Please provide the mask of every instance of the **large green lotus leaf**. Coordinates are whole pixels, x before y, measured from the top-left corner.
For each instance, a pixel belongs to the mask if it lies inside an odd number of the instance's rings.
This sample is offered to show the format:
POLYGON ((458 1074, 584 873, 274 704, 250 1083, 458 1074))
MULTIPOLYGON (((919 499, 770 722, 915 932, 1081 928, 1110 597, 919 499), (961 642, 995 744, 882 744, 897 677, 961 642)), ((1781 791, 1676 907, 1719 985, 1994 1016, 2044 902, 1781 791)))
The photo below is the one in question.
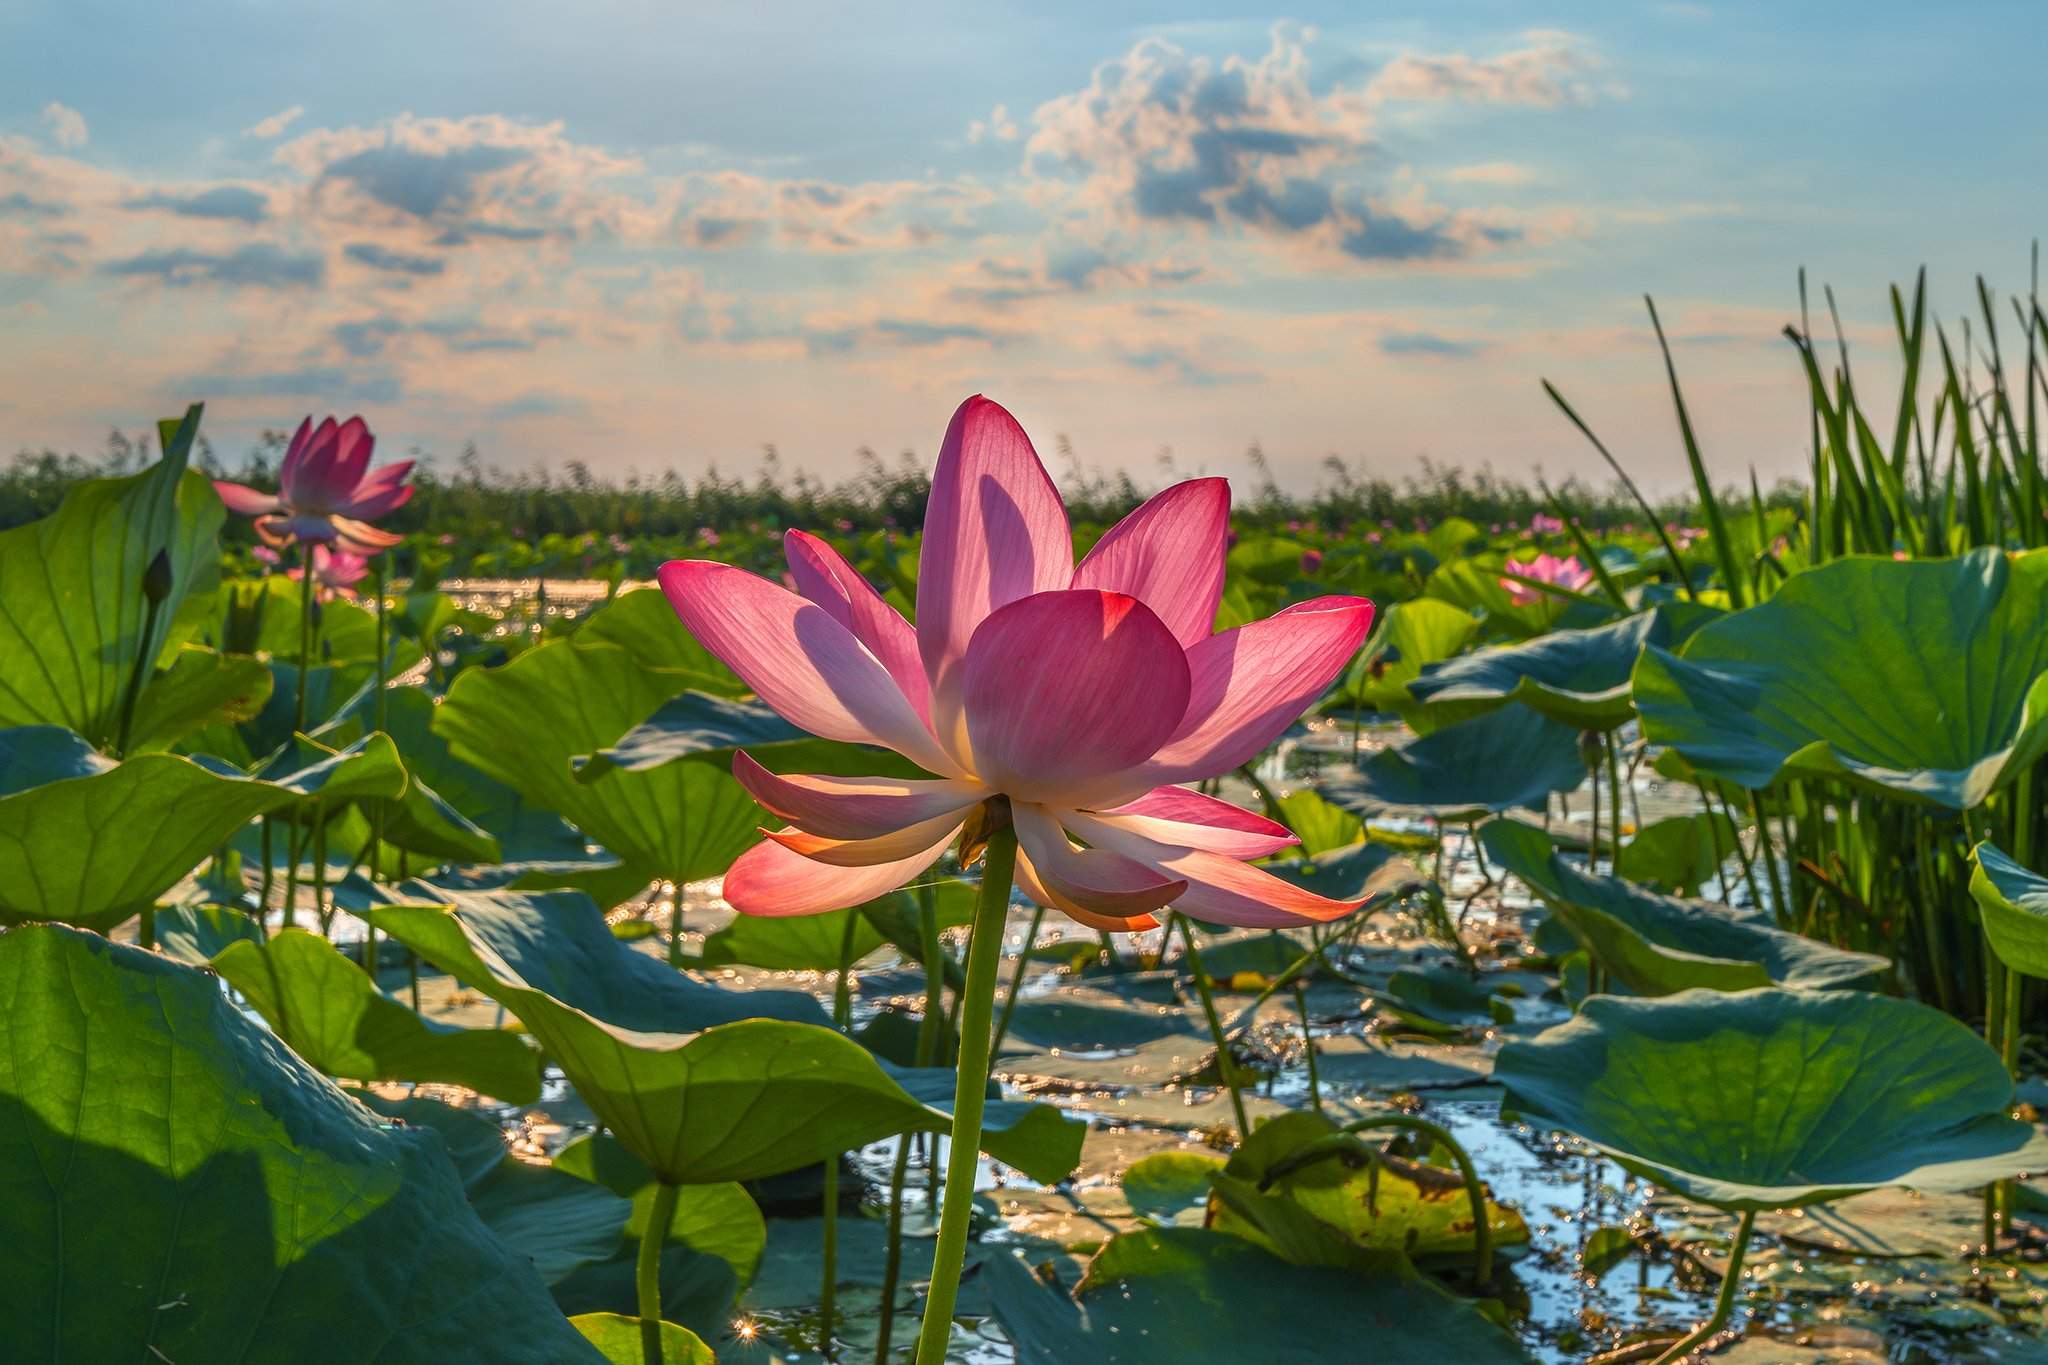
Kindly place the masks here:
POLYGON ((1694 987, 1736 991, 1773 984, 1820 989, 1866 987, 1876 984, 1891 967, 1887 958, 1838 948, 1777 927, 1766 918, 1739 912, 1719 903, 1663 895, 1627 880, 1587 873, 1558 854, 1545 832, 1514 820, 1494 820, 1481 827, 1478 835, 1489 859, 1527 883, 1582 945, 1629 990, 1642 995, 1664 995, 1694 987))
MULTIPOLYGON (((693 1184, 677 1199, 665 1239, 695 1252, 718 1257, 732 1267, 740 1287, 750 1283, 758 1271, 768 1234, 760 1209, 741 1183, 693 1184)), ((626 1236, 636 1242, 645 1237, 659 1185, 652 1171, 609 1135, 600 1133, 579 1139, 558 1153, 552 1169, 600 1186, 629 1201, 631 1211, 623 1229, 626 1236)))
POLYGON ((2012 970, 2033 977, 2048 977, 2048 879, 2022 866, 1989 842, 1977 845, 1970 889, 1980 909, 1983 929, 1999 959, 2012 970))
POLYGON ((1393 711, 1413 704, 1406 686, 1430 664, 1456 656, 1476 635, 1481 622, 1467 609, 1427 596, 1399 602, 1387 608, 1370 642, 1351 666, 1341 687, 1324 704, 1324 710, 1366 708, 1393 711))
MULTIPOLYGON (((1264 1185, 1271 1168, 1308 1145, 1335 1135, 1340 1125, 1320 1113, 1299 1111, 1280 1114, 1257 1126, 1220 1172, 1225 1178, 1287 1200, 1342 1233, 1349 1244, 1367 1251, 1400 1252, 1425 1267, 1470 1263, 1476 1244, 1470 1199, 1456 1171, 1416 1165, 1405 1170, 1388 1165, 1376 1172, 1334 1157, 1307 1164, 1264 1185)), ((1505 1250, 1526 1246, 1531 1235, 1521 1213, 1488 1197, 1485 1201, 1494 1246, 1505 1250)), ((1211 1228, 1263 1243, 1267 1240, 1227 1197, 1211 1200, 1211 1228)))
POLYGON ((1733 1210, 1793 1207, 1887 1186, 1954 1192, 2048 1166, 2048 1140, 2009 1116, 2014 1087, 1997 1054, 1958 1021, 1917 1002, 1860 992, 1820 992, 1766 988, 1733 993, 1697 989, 1653 1000, 1596 995, 1569 1022, 1501 1048, 1492 1074, 1506 1089, 1503 1110, 1577 1134, 1635 1172, 1690 1198, 1733 1210))
MULTIPOLYGON (((1000 1086, 991 1081, 985 1099, 981 1148, 985 1154, 1014 1168, 1041 1185, 1054 1185, 1068 1178, 1078 1166, 1089 1125, 1049 1103, 1002 1099, 1000 1086)), ((908 1093, 944 1117, 950 1129, 957 1079, 953 1068, 903 1068, 882 1061, 882 1067, 908 1093)))
POLYGON ((501 668, 468 670, 457 678, 434 718, 433 730, 447 740, 456 756, 506 784, 534 804, 555 810, 630 866, 678 883, 721 874, 740 853, 759 839, 760 810, 721 762, 709 756, 637 772, 615 769, 587 783, 577 781, 571 760, 607 747, 651 715, 678 690, 674 675, 650 670, 619 645, 585 645, 559 639, 531 650, 501 668))
POLYGON ((396 1100, 367 1092, 352 1092, 360 1102, 382 1115, 436 1133, 461 1177, 473 1211, 509 1249, 526 1257, 549 1285, 556 1285, 588 1267, 601 1265, 619 1256, 634 1208, 630 1200, 561 1168, 560 1163, 541 1165, 511 1155, 503 1129, 474 1109, 462 1109, 418 1095, 396 1100))
POLYGON ((1154 1365, 1163 1361, 1255 1361, 1281 1365, 1316 1365, 1334 1358, 1409 1361, 1441 1360, 1476 1365, 1530 1360, 1514 1338, 1430 1280, 1410 1273, 1364 1276, 1317 1266, 1289 1264, 1243 1238, 1195 1228, 1154 1228, 1123 1234, 1103 1246, 1072 1296, 1046 1285, 1019 1254, 996 1254, 983 1262, 996 1314, 1015 1347, 1019 1365, 1154 1365))
POLYGON ((730 990, 699 980, 615 938, 592 899, 579 892, 456 891, 435 883, 413 880, 396 893, 412 903, 367 909, 377 923, 467 986, 497 997, 499 987, 543 993, 561 1004, 629 1030, 646 1033, 692 1033, 714 1025, 761 1017, 823 1025, 828 1015, 809 992, 776 989, 730 990))
MULTIPOLYGON (((226 513, 205 477, 186 467, 201 413, 195 405, 180 423, 163 423, 163 458, 136 476, 86 480, 71 487, 55 514, 0 533, 0 660, 0 726, 52 725, 67 728, 104 748, 117 740, 123 703, 139 658, 159 665, 193 632, 189 609, 209 608, 220 578, 216 537, 226 513), (167 554, 170 586, 148 637, 144 574, 159 553, 167 554)), ((151 733, 157 728, 138 704, 134 732, 151 733)))
POLYGON ((150 680, 141 694, 127 752, 132 755, 166 749, 198 728, 211 725, 233 726, 253 718, 267 704, 272 686, 272 674, 265 661, 246 655, 225 654, 187 643, 168 659, 167 666, 150 680))
POLYGON ((1120 1188, 1135 1215, 1157 1224, 1171 1225, 1206 1207, 1210 1190, 1209 1177, 1222 1169, 1226 1158, 1214 1152, 1183 1149, 1150 1152, 1127 1167, 1120 1178, 1120 1188))
POLYGON ((626 648, 644 667, 662 672, 674 681, 670 696, 687 688, 728 697, 745 696, 748 689, 728 668, 694 639, 660 589, 651 587, 623 593, 590 615, 577 629, 574 637, 580 645, 610 644, 626 648))
POLYGON ((251 915, 235 908, 221 905, 167 905, 156 911, 155 924, 158 949, 167 956, 192 966, 210 967, 214 956, 230 944, 239 941, 263 943, 263 930, 251 915))
POLYGON ((1673 816, 1644 825, 1618 852, 1618 871, 1623 878, 1673 892, 1699 891, 1736 849, 1737 827, 1723 811, 1702 811, 1687 815, 1673 816))
POLYGON ((741 964, 772 970, 833 971, 841 964, 842 949, 847 962, 856 963, 883 946, 888 941, 858 907, 813 915, 782 917, 736 915, 728 925, 707 935, 700 952, 690 965, 707 968, 741 964), (852 937, 847 937, 850 920, 852 937))
POLYGON ((11 1173, 0 1209, 0 1356, 10 1360, 433 1362, 460 1359, 548 1363, 594 1358, 554 1307, 540 1278, 475 1219, 437 1138, 379 1121, 229 1004, 209 974, 60 926, 29 926, 0 936, 0 1169, 11 1173))
POLYGON ((573 761, 581 780, 592 781, 616 767, 638 772, 691 756, 743 748, 756 752, 812 738, 763 704, 691 690, 668 701, 648 719, 627 732, 616 743, 573 761))
POLYGON ((510 863, 587 861, 584 837, 552 810, 527 801, 517 790, 454 756, 446 739, 432 728, 437 702, 423 687, 406 687, 387 690, 382 728, 398 742, 410 772, 475 825, 498 840, 501 856, 510 863))
POLYGON ((1351 770, 1334 771, 1323 786, 1324 795, 1338 805, 1367 814, 1395 807, 1423 811, 1445 821, 1462 821, 1516 807, 1542 808, 1551 793, 1576 789, 1587 775, 1574 728, 1504 708, 1451 725, 1375 753, 1351 770))
POLYGON ((407 780, 392 742, 382 734, 273 780, 250 777, 221 765, 168 754, 147 754, 117 764, 96 753, 77 736, 56 727, 24 727, 0 732, 0 920, 56 920, 93 928, 109 928, 149 905, 256 815, 313 803, 397 795, 407 780))
POLYGON ((371 1081, 441 1082, 465 1086, 508 1103, 524 1105, 540 1098, 540 1057, 517 1033, 456 1028, 432 1022, 382 993, 370 977, 323 937, 288 927, 261 945, 244 940, 227 945, 212 960, 215 967, 293 1050, 315 1067, 332 1076, 371 1081))
POLYGON ((1488 633, 1527 639, 1558 627, 1572 628, 1598 624, 1614 616, 1613 610, 1547 595, 1525 604, 1517 604, 1501 584, 1508 558, 1497 553, 1478 558, 1460 559, 1442 564, 1431 572, 1424 586, 1424 595, 1470 610, 1484 611, 1488 633))
MULTIPOLYGON (((610 1365, 641 1365, 646 1360, 641 1318, 611 1313, 586 1313, 570 1319, 570 1323, 594 1347, 610 1365)), ((695 1333, 675 1323, 664 1321, 658 1327, 661 1358, 665 1365, 715 1365, 716 1355, 695 1333)))
MULTIPOLYGON (((535 944, 533 916, 482 917, 467 907, 395 906, 371 912, 372 924, 516 1014, 628 1151, 666 1180, 677 1183, 712 1183, 774 1175, 899 1132, 946 1127, 946 1117, 912 1099, 860 1046, 824 1027, 757 1018, 710 1028, 692 1038, 677 1030, 642 1031, 605 1020, 538 987, 520 971, 574 987, 587 998, 608 983, 592 979, 588 947, 566 962, 559 936, 535 944)), ((639 1017, 701 1015, 704 996, 695 997, 696 1008, 673 1008, 692 997, 653 989, 644 980, 608 997, 639 1017)), ((613 966, 632 956, 713 998, 722 1010, 771 992, 736 997, 686 980, 669 968, 614 942, 613 966)), ((577 897, 585 920, 596 919, 588 899, 577 897)))
POLYGON ((1754 790, 1785 774, 1845 778, 1890 794, 1957 810, 1973 808, 2048 748, 2048 552, 2009 554, 1986 547, 1950 560, 1850 557, 1795 575, 1766 601, 1700 629, 1677 654, 1648 646, 1636 666, 1634 693, 1647 738, 1679 751, 1694 767, 1754 790))
POLYGON ((1672 614, 1662 609, 1638 613, 1610 624, 1577 630, 1558 630, 1521 643, 1488 648, 1424 667, 1406 687, 1413 701, 1423 703, 1432 721, 1439 724, 1464 719, 1516 702, 1558 722, 1584 730, 1613 730, 1634 716, 1630 675, 1645 642, 1670 647, 1684 637, 1672 614))

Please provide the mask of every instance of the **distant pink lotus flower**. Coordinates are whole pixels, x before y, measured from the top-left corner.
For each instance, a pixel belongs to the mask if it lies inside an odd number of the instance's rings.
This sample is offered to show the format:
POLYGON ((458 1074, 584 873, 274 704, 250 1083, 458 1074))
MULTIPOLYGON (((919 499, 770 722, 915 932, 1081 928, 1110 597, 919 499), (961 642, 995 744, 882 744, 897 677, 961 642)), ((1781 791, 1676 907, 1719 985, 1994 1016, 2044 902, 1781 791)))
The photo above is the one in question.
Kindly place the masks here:
POLYGON ((1565 523, 1560 519, 1541 512, 1531 515, 1529 530, 1537 534, 1557 534, 1565 531, 1565 523))
POLYGON ((282 557, 276 550, 265 544, 260 543, 252 547, 251 552, 252 558, 268 567, 277 567, 282 561, 282 557))
MULTIPOLYGON (((1552 584, 1573 591, 1582 591, 1594 581, 1594 574, 1575 556, 1558 558, 1545 553, 1528 562, 1510 562, 1504 567, 1510 573, 1552 584)), ((1515 606, 1527 606, 1555 599, 1550 595, 1514 578, 1504 577, 1499 580, 1515 606)))
POLYGON ((315 430, 308 415, 292 439, 279 471, 279 491, 274 494, 232 482, 216 480, 213 486, 230 511, 254 518, 257 532, 275 546, 296 543, 334 543, 347 550, 370 554, 400 543, 402 536, 370 526, 368 520, 388 514, 408 502, 414 490, 406 481, 415 462, 403 461, 373 469, 368 468, 375 441, 360 415, 338 425, 331 415, 315 430))
POLYGON ((942 446, 925 519, 915 629, 822 539, 791 530, 784 548, 801 596, 729 564, 698 560, 665 563, 657 577, 687 628, 786 720, 825 738, 891 748, 937 777, 919 780, 774 774, 743 752, 735 756, 734 776, 786 825, 734 862, 724 881, 725 899, 750 915, 794 916, 858 905, 908 883, 941 857, 970 820, 985 830, 1005 799, 1018 842, 1016 883, 1032 898, 1098 930, 1147 930, 1167 905, 1195 919, 1245 926, 1286 926, 1340 918, 1362 902, 1326 899, 1245 864, 1295 842, 1284 826, 1177 784, 1229 772, 1274 741, 1347 664, 1371 628, 1373 605, 1360 597, 1318 597, 1246 626, 1211 634, 1224 581, 1229 495, 1224 479, 1195 479, 1164 490, 1111 529, 1076 567, 1066 508, 1022 428, 999 404, 976 396, 957 409, 942 446))
MULTIPOLYGON (((325 545, 315 544, 312 548, 313 577, 318 600, 329 600, 336 595, 353 596, 355 587, 369 572, 369 562, 366 556, 343 550, 331 550, 325 545)), ((289 577, 295 580, 303 578, 303 568, 294 566, 287 571, 289 577)))
POLYGON ((1321 550, 1313 548, 1304 550, 1300 556, 1300 570, 1304 575, 1313 576, 1319 572, 1323 564, 1324 556, 1321 550))

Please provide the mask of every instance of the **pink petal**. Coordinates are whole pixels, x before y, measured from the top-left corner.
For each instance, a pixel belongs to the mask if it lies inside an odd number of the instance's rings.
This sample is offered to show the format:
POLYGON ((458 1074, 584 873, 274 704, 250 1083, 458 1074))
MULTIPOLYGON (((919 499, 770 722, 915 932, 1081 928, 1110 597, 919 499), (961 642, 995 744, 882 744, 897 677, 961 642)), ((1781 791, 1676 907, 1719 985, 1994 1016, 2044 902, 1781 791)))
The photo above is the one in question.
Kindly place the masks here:
POLYGON ((1253 812, 1184 787, 1164 785, 1125 805, 1094 813, 1131 832, 1166 843, 1201 849, 1240 859, 1259 858, 1300 842, 1288 828, 1253 812))
POLYGON ((280 511, 281 505, 276 495, 243 485, 227 481, 215 480, 212 485, 229 511, 239 516, 254 517, 280 511))
POLYGON ((330 489, 338 500, 348 500, 367 475, 374 448, 374 439, 361 416, 353 416, 337 430, 334 456, 326 471, 330 489))
POLYGON ((1121 920, 1147 914, 1171 903, 1188 888, 1188 882, 1161 876, 1157 871, 1114 850, 1100 847, 1075 849, 1060 823, 1041 807, 1013 801, 1012 816, 1021 848, 1028 856, 1037 881, 1054 899, 1056 908, 1077 907, 1084 912, 1121 920))
POLYGON ((313 432, 312 419, 310 413, 302 422, 289 443, 286 454, 280 466, 279 479, 281 488, 289 487, 310 443, 313 432))
POLYGON ((369 520, 386 515, 409 501, 415 490, 406 481, 415 465, 415 461, 402 461, 377 468, 366 475, 349 495, 346 506, 336 509, 354 518, 369 520))
POLYGON ((331 473, 335 455, 338 426, 330 415, 301 442, 294 441, 295 461, 289 451, 280 476, 281 491, 285 501, 293 507, 322 511, 327 510, 345 490, 331 486, 331 473))
POLYGON ((875 777, 776 775, 741 750, 734 754, 732 769, 736 779, 767 810, 815 835, 835 840, 869 839, 940 816, 953 816, 956 824, 966 809, 987 796, 987 789, 977 783, 955 780, 926 781, 875 777))
POLYGON ((1030 594, 1067 588, 1072 576, 1072 540, 1064 504, 1018 422, 998 404, 975 395, 957 409, 944 438, 928 502, 921 549, 917 615, 920 655, 932 688, 931 718, 941 741, 964 758, 965 736, 962 722, 961 675, 969 642, 978 626, 994 610, 1030 594))
MULTIPOLYGON (((330 517, 314 519, 329 523, 344 548, 357 553, 372 554, 402 543, 403 535, 384 530, 345 516, 335 515, 330 517)), ((300 519, 294 518, 294 525, 300 519)))
POLYGON ((861 839, 826 838, 793 826, 782 830, 762 830, 764 836, 780 845, 815 861, 839 867, 865 867, 898 861, 916 854, 930 845, 933 840, 949 838, 961 828, 962 818, 960 812, 950 812, 869 838, 861 839))
POLYGON ((1191 646, 1212 634, 1218 603, 1223 592, 1230 500, 1227 479, 1207 478, 1181 482, 1148 500, 1108 531, 1075 569, 1072 587, 1105 589, 1137 597, 1157 614, 1183 646, 1191 646))
POLYGON ((1044 885, 1027 853, 1020 847, 1017 854, 1015 869, 1016 885, 1027 897, 1048 908, 1060 911, 1085 926, 1106 932, 1140 932, 1158 927, 1158 920, 1150 914, 1130 916, 1111 916, 1099 915, 1057 895, 1044 885))
POLYGON ((1092 589, 1039 593, 998 609, 977 628, 965 659, 963 690, 974 772, 991 786, 1019 799, 1085 807, 1104 789, 1129 787, 1127 773, 1152 755, 1177 726, 1190 697, 1187 655, 1155 615, 1135 598, 1092 589))
POLYGON ((882 662, 919 715, 929 723, 929 683, 919 652, 916 630, 832 546, 817 537, 795 529, 785 534, 785 556, 800 593, 832 613, 882 662))
POLYGON ((1099 818, 1076 814, 1063 817, 1077 836, 1089 841, 1098 850, 1115 850, 1165 876, 1184 879, 1188 888, 1174 903, 1174 909, 1196 920, 1249 928, 1285 928, 1335 920, 1353 912, 1365 902, 1330 900, 1225 855, 1162 843, 1133 834, 1099 818))
POLYGON ((1351 597, 1323 597, 1289 607, 1274 616, 1214 635, 1188 651, 1192 688, 1187 713, 1178 730, 1143 771, 1153 785, 1205 778, 1229 771, 1257 755, 1292 724, 1346 666, 1370 631, 1374 608, 1367 599, 1351 597))
POLYGON ((878 660, 832 614, 779 586, 736 567, 712 561, 672 561, 661 566, 657 577, 678 615, 699 642, 734 670, 763 701, 792 723, 823 738, 890 747, 926 769, 954 777, 965 775, 937 742, 878 660))
POLYGON ((905 885, 939 859, 952 841, 952 831, 930 847, 898 861, 857 868, 831 866, 800 855, 772 841, 757 845, 741 855, 727 871, 723 885, 723 897, 738 911, 752 915, 778 917, 812 914, 859 905, 905 885))

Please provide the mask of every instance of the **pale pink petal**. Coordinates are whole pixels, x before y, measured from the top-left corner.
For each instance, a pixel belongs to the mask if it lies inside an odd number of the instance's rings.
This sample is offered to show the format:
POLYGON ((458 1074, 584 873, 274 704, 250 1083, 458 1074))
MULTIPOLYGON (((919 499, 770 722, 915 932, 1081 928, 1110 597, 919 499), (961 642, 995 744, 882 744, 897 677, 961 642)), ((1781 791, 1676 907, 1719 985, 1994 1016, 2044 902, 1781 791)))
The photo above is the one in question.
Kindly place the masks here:
POLYGON ((711 561, 672 561, 659 568, 658 579, 675 610, 698 641, 735 671, 764 702, 793 724, 822 737, 846 742, 879 744, 897 751, 923 768, 956 778, 965 775, 939 745, 879 661, 831 613, 773 583, 733 566, 711 561))
POLYGON ((934 839, 949 838, 961 828, 963 818, 959 812, 950 812, 869 838, 859 839, 826 838, 793 826, 780 830, 761 830, 766 837, 780 845, 815 861, 841 867, 865 867, 897 861, 914 855, 930 845, 934 839))
POLYGON ((1274 616, 1214 635, 1188 651, 1192 688, 1186 715, 1175 734, 1143 770, 1148 786, 1211 777, 1233 769, 1260 753, 1292 724, 1342 671, 1370 631, 1374 608, 1366 598, 1324 597, 1288 607, 1274 616))
MULTIPOLYGON (((302 422, 289 443, 286 454, 280 466, 279 474, 280 488, 289 491, 297 469, 310 445, 314 430, 310 413, 302 422)), ((331 425, 331 417, 326 425, 331 425)))
POLYGON ((723 885, 723 897, 739 912, 760 916, 779 917, 813 914, 860 905, 905 885, 937 861, 953 840, 951 831, 931 846, 902 860, 858 868, 839 867, 817 862, 771 841, 757 845, 741 855, 727 871, 723 885))
POLYGON ((1038 883, 1055 897, 1063 910, 1070 904, 1092 914, 1124 919, 1146 914, 1170 904, 1189 887, 1185 880, 1170 878, 1119 852, 1104 847, 1074 848, 1060 822, 1041 807, 1014 801, 1011 808, 1020 848, 1028 855, 1038 883))
POLYGON ((228 511, 240 516, 253 517, 279 512, 282 505, 276 495, 243 485, 227 481, 215 480, 212 484, 228 511))
POLYGON ((934 818, 950 816, 957 822, 966 809, 987 796, 989 790, 979 783, 957 780, 910 780, 880 777, 853 777, 773 774, 742 750, 734 754, 732 771, 737 780, 764 808, 811 833, 835 840, 869 839, 934 818))
POLYGON ((1222 854, 1162 843, 1119 828, 1114 822, 1082 814, 1062 815, 1075 834, 1100 850, 1115 850, 1167 877, 1185 879, 1188 889, 1172 903, 1175 910, 1200 921, 1250 928, 1284 928, 1331 921, 1354 912, 1366 900, 1342 901, 1323 897, 1222 854))
POLYGON ((344 547, 356 553, 373 554, 401 543, 403 536, 345 516, 336 515, 326 518, 316 519, 330 524, 344 547))
POLYGON ((414 461, 401 461, 373 470, 358 484, 338 511, 352 518, 370 520, 386 515, 409 501, 415 490, 406 480, 414 467, 414 461))
POLYGON ((1183 646, 1192 646, 1212 633, 1218 604, 1224 588, 1230 498, 1227 479, 1207 478, 1182 482, 1152 497, 1108 531, 1076 568, 1071 585, 1076 588, 1097 588, 1135 596, 1153 610, 1183 646))
POLYGON ((1094 813, 1130 831, 1162 842, 1210 851, 1242 860, 1263 857, 1300 842, 1288 828, 1253 812, 1184 787, 1164 785, 1125 805, 1094 813))
POLYGON ((882 662, 919 715, 929 721, 929 683, 920 654, 915 629, 831 545, 817 537, 796 529, 785 534, 785 555, 799 592, 832 613, 882 662))
POLYGON ((1178 724, 1189 699, 1188 657, 1157 617, 1136 598, 1089 589, 1039 593, 996 610, 976 631, 966 659, 963 690, 974 772, 991 786, 1021 800, 1087 807, 1112 778, 1117 787, 1127 785, 1127 773, 1152 755, 1178 724))
POLYGON ((936 734, 955 754, 965 757, 961 677, 968 645, 977 627, 994 610, 1029 594, 1067 588, 1073 569, 1071 533, 1064 504, 1019 423, 997 403, 975 395, 956 410, 944 439, 929 495, 920 556, 917 625, 920 655, 931 684, 931 717, 936 734))
POLYGON ((1149 913, 1130 916, 1109 916, 1096 914, 1075 903, 1057 895, 1044 884, 1026 852, 1020 847, 1017 853, 1015 867, 1015 884, 1028 897, 1039 904, 1058 911, 1088 927, 1107 932, 1140 932, 1158 927, 1158 920, 1149 913))

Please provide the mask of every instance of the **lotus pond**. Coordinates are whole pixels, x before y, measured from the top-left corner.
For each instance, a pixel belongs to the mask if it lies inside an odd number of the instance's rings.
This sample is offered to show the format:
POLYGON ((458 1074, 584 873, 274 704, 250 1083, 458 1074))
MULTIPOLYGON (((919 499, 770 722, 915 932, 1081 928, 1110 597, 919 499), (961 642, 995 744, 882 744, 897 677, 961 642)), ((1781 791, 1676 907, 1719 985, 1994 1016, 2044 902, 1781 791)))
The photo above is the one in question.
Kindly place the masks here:
POLYGON ((1976 438, 1941 421, 1972 406, 1951 370, 1923 438, 1915 379, 1882 426, 1814 365, 1815 483, 1799 508, 1724 505, 1700 472, 1699 526, 1586 531, 1565 506, 1532 527, 1232 529, 1221 480, 1177 484, 1113 526, 1074 523, 1015 420, 980 398, 954 415, 920 529, 745 537, 662 564, 656 581, 438 582, 421 549, 375 524, 407 499, 407 466, 376 466, 361 422, 302 427, 272 489, 212 483, 188 467, 201 410, 162 424, 162 459, 137 475, 79 483, 53 516, 0 534, 0 1226, 0 1358, 91 1361, 1323 1361, 2027 1360, 2048 1356, 2048 1160, 2033 1038, 2048 943, 2038 770, 2048 746, 2048 551, 2030 392, 1976 438))

